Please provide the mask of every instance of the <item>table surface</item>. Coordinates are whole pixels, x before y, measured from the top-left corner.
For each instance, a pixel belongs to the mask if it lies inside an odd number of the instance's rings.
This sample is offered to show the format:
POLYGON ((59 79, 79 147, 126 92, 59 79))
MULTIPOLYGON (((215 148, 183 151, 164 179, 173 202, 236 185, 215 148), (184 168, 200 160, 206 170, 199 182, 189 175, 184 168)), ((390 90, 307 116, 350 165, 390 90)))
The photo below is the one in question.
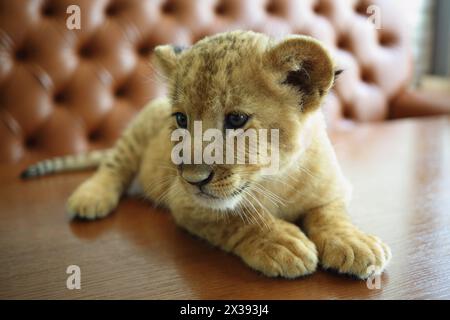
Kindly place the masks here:
POLYGON ((65 213, 65 200, 73 190, 89 173, 67 174, 28 181, 21 181, 15 178, 19 168, 3 166, 0 170, 0 289, 0 298, 74 298, 201 299, 381 299, 450 298, 450 117, 436 117, 351 126, 333 135, 333 141, 345 173, 354 186, 354 199, 351 206, 351 215, 355 223, 368 232, 378 235, 392 247, 393 259, 386 272, 381 278, 379 289, 368 289, 366 282, 319 270, 311 276, 294 280, 267 278, 249 269, 236 257, 214 248, 176 227, 169 213, 151 208, 149 204, 137 199, 124 199, 116 212, 106 219, 93 222, 70 222, 65 213), (66 267, 77 264, 81 269, 81 290, 67 290, 66 285, 66 267))

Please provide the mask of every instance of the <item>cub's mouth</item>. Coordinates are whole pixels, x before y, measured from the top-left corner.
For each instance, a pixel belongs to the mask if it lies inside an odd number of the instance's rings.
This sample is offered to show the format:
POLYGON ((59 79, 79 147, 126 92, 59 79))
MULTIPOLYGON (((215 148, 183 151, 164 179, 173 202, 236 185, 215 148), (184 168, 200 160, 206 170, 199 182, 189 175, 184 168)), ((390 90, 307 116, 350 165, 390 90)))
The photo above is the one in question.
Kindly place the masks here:
POLYGON ((200 192, 196 193, 196 196, 206 199, 221 199, 221 198, 207 192, 203 191, 198 191, 200 192))
POLYGON ((200 205, 211 208, 220 209, 232 209, 239 203, 243 196, 245 190, 250 186, 250 182, 245 182, 244 184, 228 193, 228 195, 216 195, 211 193, 207 191, 202 188, 195 194, 195 198, 200 205))

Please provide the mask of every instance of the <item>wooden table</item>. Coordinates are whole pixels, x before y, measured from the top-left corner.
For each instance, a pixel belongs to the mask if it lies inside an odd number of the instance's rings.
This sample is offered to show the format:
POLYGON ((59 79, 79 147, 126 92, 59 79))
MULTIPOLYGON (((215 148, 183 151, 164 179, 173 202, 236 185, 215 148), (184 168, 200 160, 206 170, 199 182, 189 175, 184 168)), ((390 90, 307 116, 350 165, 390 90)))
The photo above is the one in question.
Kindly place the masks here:
POLYGON ((83 173, 62 175, 23 182, 15 178, 20 168, 3 166, 0 171, 0 298, 47 298, 78 299, 93 298, 186 299, 381 299, 450 298, 450 117, 406 120, 350 127, 332 137, 345 172, 354 186, 354 200, 350 210, 354 221, 365 230, 378 235, 390 245, 393 251, 393 259, 386 273, 381 277, 381 289, 368 289, 365 282, 319 270, 312 276, 295 280, 269 279, 249 269, 235 257, 214 248, 177 228, 168 213, 153 209, 142 201, 130 199, 124 200, 115 214, 103 220, 86 223, 69 221, 65 214, 65 201, 70 192, 89 174, 83 173), (77 264, 81 269, 81 290, 67 290, 66 285, 66 267, 77 264))

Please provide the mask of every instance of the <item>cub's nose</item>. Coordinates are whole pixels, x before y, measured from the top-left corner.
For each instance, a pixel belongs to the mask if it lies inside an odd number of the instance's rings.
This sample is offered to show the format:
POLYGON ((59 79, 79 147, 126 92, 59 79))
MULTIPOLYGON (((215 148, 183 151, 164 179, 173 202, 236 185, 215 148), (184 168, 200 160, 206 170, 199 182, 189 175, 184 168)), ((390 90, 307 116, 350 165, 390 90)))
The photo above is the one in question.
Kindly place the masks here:
POLYGON ((199 165, 187 166, 183 165, 182 170, 182 176, 185 181, 192 185, 200 187, 205 185, 210 182, 213 178, 214 172, 210 167, 206 166, 199 165))

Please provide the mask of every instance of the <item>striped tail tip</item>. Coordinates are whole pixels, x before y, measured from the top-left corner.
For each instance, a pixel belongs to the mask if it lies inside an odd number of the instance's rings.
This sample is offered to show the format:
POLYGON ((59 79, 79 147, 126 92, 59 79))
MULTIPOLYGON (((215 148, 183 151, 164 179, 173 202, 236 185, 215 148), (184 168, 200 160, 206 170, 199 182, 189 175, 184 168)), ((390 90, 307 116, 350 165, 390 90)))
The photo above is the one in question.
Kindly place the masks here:
POLYGON ((24 180, 32 178, 37 177, 40 175, 38 169, 37 171, 35 167, 30 167, 25 170, 21 172, 20 177, 23 181, 24 180))

